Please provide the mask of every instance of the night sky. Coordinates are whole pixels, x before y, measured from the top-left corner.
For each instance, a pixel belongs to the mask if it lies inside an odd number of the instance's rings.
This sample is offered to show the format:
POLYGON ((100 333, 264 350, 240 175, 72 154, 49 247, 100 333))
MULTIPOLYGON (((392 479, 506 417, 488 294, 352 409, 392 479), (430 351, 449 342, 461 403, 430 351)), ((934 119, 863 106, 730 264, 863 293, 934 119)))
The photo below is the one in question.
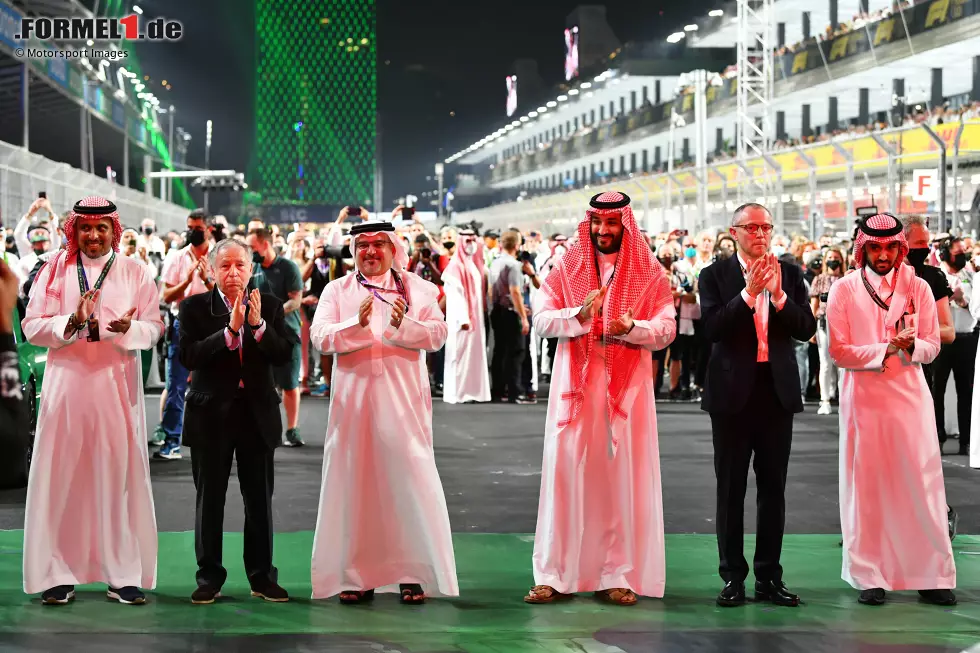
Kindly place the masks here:
MULTIPOLYGON (((390 209, 396 197, 435 189, 425 177, 433 174, 433 165, 503 125, 505 117, 505 78, 514 59, 535 58, 546 86, 563 80, 565 16, 582 3, 571 0, 499 0, 489 3, 468 3, 432 0, 378 0, 378 93, 383 132, 384 207, 390 209)), ((214 120, 211 167, 248 171, 254 130, 254 24, 251 1, 245 0, 140 0, 146 15, 169 17, 183 22, 186 34, 179 44, 140 44, 139 55, 145 72, 157 83, 149 88, 165 103, 172 102, 177 108, 176 123, 193 135, 188 163, 203 166, 206 120, 214 120), (173 86, 169 92, 158 85, 164 78, 173 86)), ((661 39, 681 27, 688 18, 705 14, 712 3, 702 0, 681 3, 664 0, 608 0, 605 4, 610 25, 621 41, 661 39)))

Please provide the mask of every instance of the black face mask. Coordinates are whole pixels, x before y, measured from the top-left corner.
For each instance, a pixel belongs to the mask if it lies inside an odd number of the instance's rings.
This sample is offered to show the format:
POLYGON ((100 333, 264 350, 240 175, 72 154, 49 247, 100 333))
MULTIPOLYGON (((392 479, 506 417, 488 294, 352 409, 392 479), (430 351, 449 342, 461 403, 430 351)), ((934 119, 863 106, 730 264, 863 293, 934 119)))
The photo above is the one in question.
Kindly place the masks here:
POLYGON ((445 241, 444 240, 443 245, 447 250, 452 249, 455 245, 456 244, 452 241, 445 241))
POLYGON ((913 248, 908 251, 907 258, 912 265, 917 268, 923 266, 931 250, 927 247, 925 248, 913 248))
POLYGON ((841 262, 836 260, 828 260, 827 263, 827 268, 832 271, 837 271, 841 266, 841 262))
POLYGON ((149 236, 153 234, 153 228, 151 227, 144 227, 143 229, 143 233, 147 236, 149 236))
POLYGON ((203 230, 191 229, 187 231, 185 238, 188 243, 193 246, 199 246, 205 242, 205 234, 203 230))
POLYGON ((661 265, 668 269, 672 266, 673 260, 669 258, 664 258, 666 259, 660 259, 660 261, 661 265))
POLYGON ((965 253, 960 253, 951 257, 950 262, 950 266, 957 271, 962 270, 965 266, 967 262, 967 258, 965 253))

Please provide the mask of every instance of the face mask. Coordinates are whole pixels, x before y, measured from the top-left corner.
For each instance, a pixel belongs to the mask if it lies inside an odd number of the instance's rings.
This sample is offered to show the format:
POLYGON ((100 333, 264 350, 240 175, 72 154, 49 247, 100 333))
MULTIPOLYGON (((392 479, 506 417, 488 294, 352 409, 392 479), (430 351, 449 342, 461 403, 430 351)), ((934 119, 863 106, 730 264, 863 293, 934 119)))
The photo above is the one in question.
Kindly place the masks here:
POLYGON ((967 260, 966 253, 960 253, 955 255, 951 259, 950 264, 952 268, 958 271, 961 270, 965 267, 967 260))
POLYGON ((919 267, 923 266, 931 250, 927 247, 925 248, 918 248, 910 249, 907 255, 908 261, 915 267, 919 267))
POLYGON ((692 247, 688 247, 685 251, 685 255, 687 258, 691 258, 695 257, 697 253, 696 249, 692 247))
POLYGON ((152 235, 153 231, 153 227, 144 227, 143 229, 143 233, 147 236, 148 236, 152 235))
POLYGON ((455 244, 453 241, 445 241, 444 240, 443 245, 447 250, 453 248, 455 244))
POLYGON ((662 258, 664 259, 660 259, 660 262, 664 267, 669 269, 672 265, 673 261, 671 258, 662 258))
POLYGON ((778 258, 784 255, 786 251, 783 246, 771 246, 771 253, 775 255, 778 258))
POLYGON ((828 260, 827 263, 827 268, 832 271, 837 271, 841 266, 841 262, 836 260, 828 260))
POLYGON ((192 229, 187 231, 186 239, 189 244, 193 246, 199 246, 204 243, 205 239, 205 235, 203 230, 192 229))
POLYGON ((45 248, 42 246, 36 246, 32 249, 34 253, 39 256, 45 253, 45 248))

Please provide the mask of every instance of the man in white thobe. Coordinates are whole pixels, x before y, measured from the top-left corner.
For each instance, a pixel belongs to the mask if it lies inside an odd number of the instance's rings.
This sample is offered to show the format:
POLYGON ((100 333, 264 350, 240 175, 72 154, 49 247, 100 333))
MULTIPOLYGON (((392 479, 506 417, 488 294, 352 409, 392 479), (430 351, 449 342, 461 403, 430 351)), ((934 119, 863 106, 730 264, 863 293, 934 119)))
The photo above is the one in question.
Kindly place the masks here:
POLYGON ((149 474, 140 350, 152 347, 163 333, 157 290, 145 264, 117 254, 122 231, 115 205, 100 197, 87 197, 76 204, 64 226, 68 246, 40 270, 22 326, 26 338, 33 344, 49 348, 26 504, 24 555, 24 591, 29 594, 41 592, 44 604, 65 604, 73 599, 75 584, 108 583, 108 598, 131 605, 146 602, 139 588, 154 589, 156 580, 157 534, 149 474))
POLYGON ((940 349, 939 326, 935 302, 928 284, 916 276, 913 267, 901 264, 909 250, 901 224, 890 214, 879 214, 860 221, 854 248, 856 271, 833 284, 828 301, 829 353, 842 373, 840 393, 840 506, 843 537, 842 578, 860 592, 860 603, 879 606, 886 601, 886 591, 917 590, 924 601, 946 606, 955 604, 956 573, 948 530, 946 497, 933 403, 921 366, 934 360, 940 349))
POLYGON ((560 339, 550 388, 541 485, 533 559, 534 586, 524 600, 530 603, 548 603, 578 592, 595 591, 597 598, 619 605, 634 605, 638 595, 663 597, 665 586, 665 557, 660 472, 651 351, 666 347, 675 335, 675 312, 666 274, 642 238, 624 193, 611 192, 593 197, 590 208, 578 228, 579 237, 549 275, 538 294, 533 310, 535 328, 543 337, 560 339))
POLYGON ((442 279, 446 296, 446 320, 448 327, 448 337, 446 343, 443 401, 447 403, 487 402, 491 399, 484 320, 484 284, 482 252, 482 245, 473 230, 460 230, 452 259, 442 274, 442 279))
POLYGON ((329 283, 322 294, 310 330, 311 343, 324 354, 334 354, 333 389, 325 442, 321 495, 312 559, 313 599, 338 595, 343 604, 372 600, 375 592, 399 592, 403 604, 420 604, 427 595, 458 596, 458 587, 448 511, 434 457, 430 390, 424 354, 443 347, 448 329, 438 305, 438 287, 405 270, 408 255, 397 240, 392 223, 380 222, 357 225, 350 230, 357 272, 329 283))

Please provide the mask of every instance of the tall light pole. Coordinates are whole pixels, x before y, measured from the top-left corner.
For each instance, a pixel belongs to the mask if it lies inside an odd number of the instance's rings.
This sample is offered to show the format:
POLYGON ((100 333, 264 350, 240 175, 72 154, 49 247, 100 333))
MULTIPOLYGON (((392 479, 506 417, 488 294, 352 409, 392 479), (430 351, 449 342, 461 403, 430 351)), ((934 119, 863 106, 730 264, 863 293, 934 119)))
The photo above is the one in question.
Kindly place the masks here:
MULTIPOLYGON (((210 150, 212 139, 212 120, 208 120, 206 124, 206 138, 205 161, 205 170, 210 170, 209 159, 210 161, 210 150)), ((209 204, 209 193, 207 189, 204 190, 204 209, 206 214, 208 212, 209 204)))
MULTIPOLYGON (((170 105, 168 112, 169 118, 169 142, 168 151, 171 162, 171 169, 173 169, 174 145, 174 121, 173 123, 175 109, 173 105, 170 105)), ((165 200, 171 203, 173 188, 172 181, 168 180, 167 183, 165 200)))
POLYGON ((443 217, 443 207, 442 203, 443 187, 444 164, 440 162, 435 164, 435 173, 438 179, 438 188, 439 192, 437 202, 437 214, 440 219, 443 217))

